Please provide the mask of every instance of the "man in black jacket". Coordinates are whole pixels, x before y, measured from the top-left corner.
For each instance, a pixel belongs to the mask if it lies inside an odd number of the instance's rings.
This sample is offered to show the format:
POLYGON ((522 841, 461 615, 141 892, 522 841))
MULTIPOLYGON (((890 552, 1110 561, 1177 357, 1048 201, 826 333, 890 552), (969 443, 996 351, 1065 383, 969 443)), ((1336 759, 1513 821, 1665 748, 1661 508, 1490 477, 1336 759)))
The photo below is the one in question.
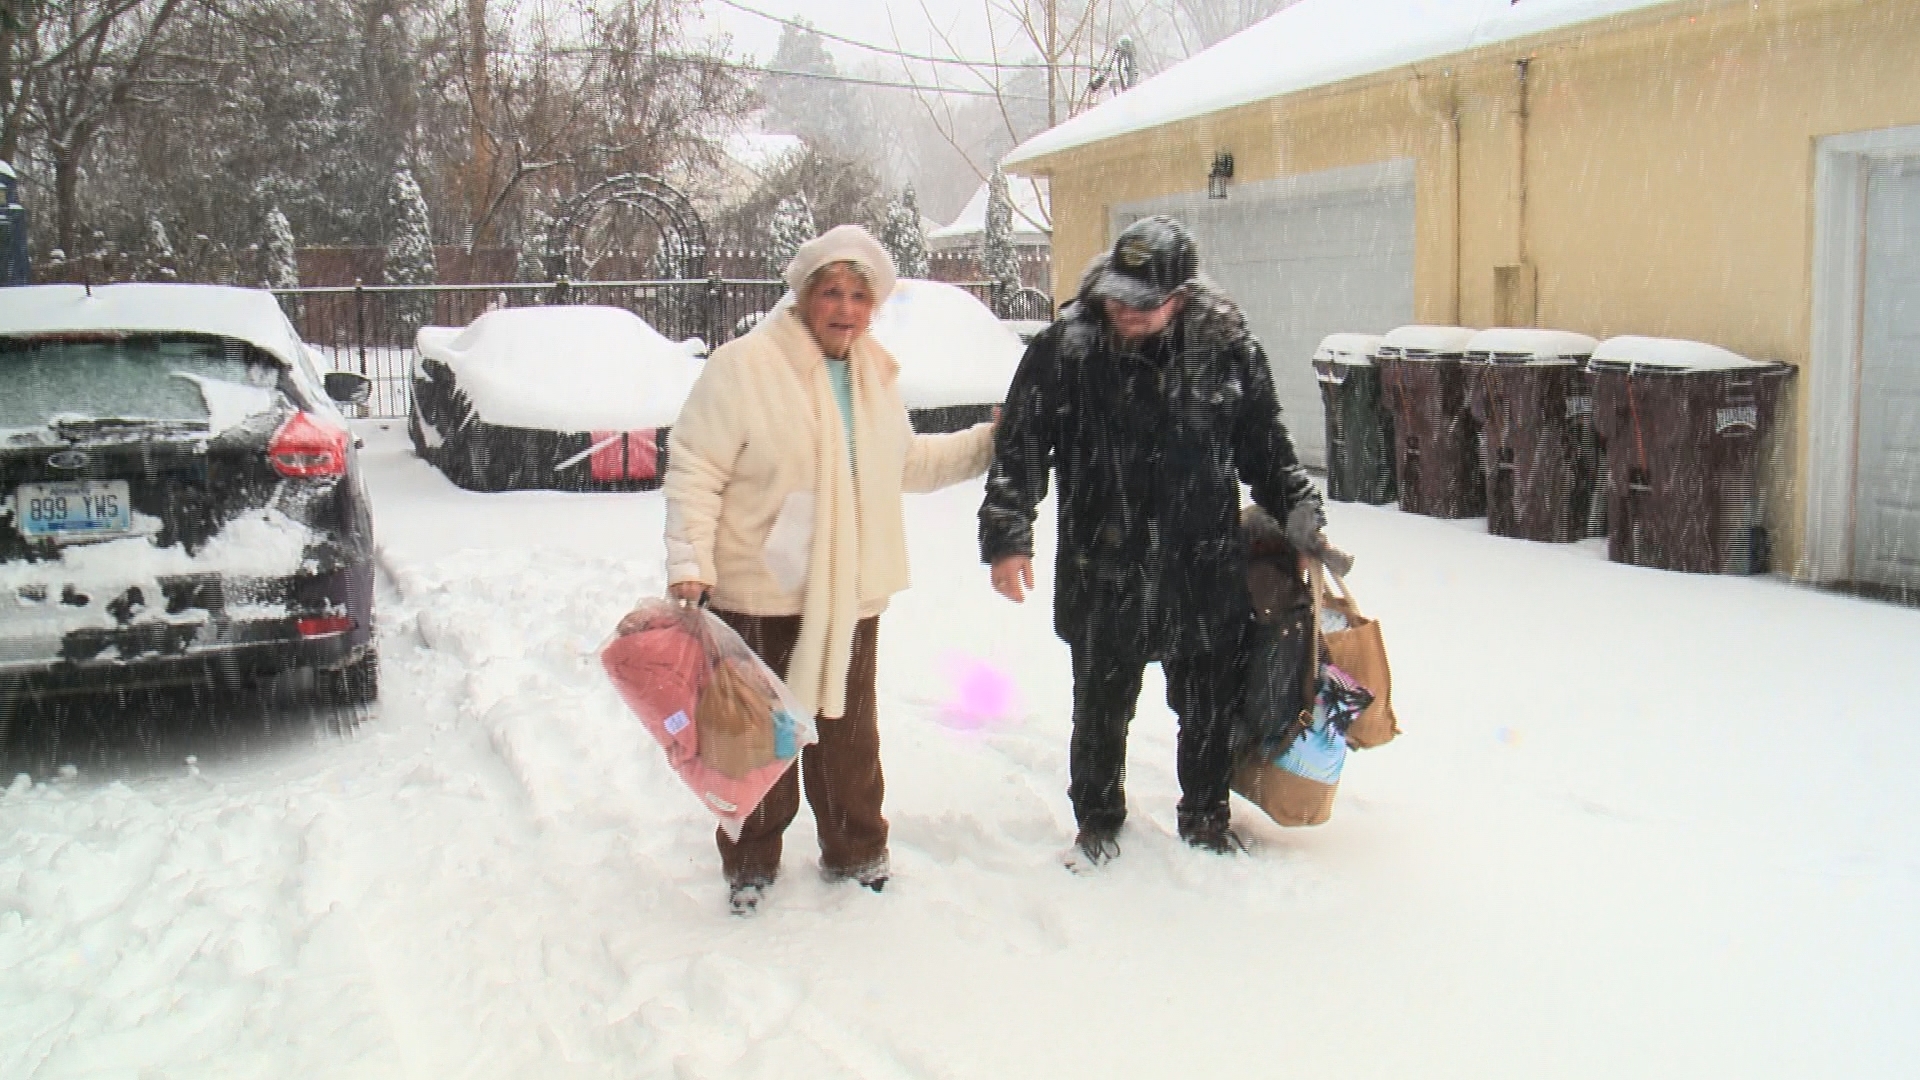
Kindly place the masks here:
POLYGON ((1240 703, 1246 637, 1252 620, 1239 520, 1242 481, 1303 552, 1327 551, 1321 502, 1283 426, 1266 356, 1236 305, 1198 279, 1196 246, 1184 226, 1169 217, 1134 222, 1089 271, 1075 301, 1030 344, 1008 392, 980 516, 980 546, 997 592, 1019 603, 1034 585, 1032 525, 1052 472, 1059 486, 1054 629, 1071 647, 1074 681, 1069 793, 1078 826, 1076 862, 1100 864, 1118 853, 1117 835, 1127 813, 1123 787, 1127 735, 1147 662, 1162 663, 1170 707, 1178 717, 1179 834, 1192 846, 1227 854, 1243 847, 1228 826, 1232 733, 1240 703))

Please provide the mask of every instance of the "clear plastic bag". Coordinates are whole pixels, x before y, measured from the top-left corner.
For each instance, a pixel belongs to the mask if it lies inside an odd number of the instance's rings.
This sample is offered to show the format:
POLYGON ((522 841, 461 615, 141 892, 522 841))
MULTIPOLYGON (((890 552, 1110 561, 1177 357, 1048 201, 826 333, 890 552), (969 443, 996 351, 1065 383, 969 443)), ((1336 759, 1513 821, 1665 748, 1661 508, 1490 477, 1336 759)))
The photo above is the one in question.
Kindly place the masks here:
POLYGON ((705 607, 660 597, 643 601, 621 623, 621 632, 601 651, 602 664, 622 698, 665 751, 670 765, 731 837, 737 838, 742 824, 797 757, 801 748, 818 740, 813 718, 802 712, 783 683, 727 624, 705 607))

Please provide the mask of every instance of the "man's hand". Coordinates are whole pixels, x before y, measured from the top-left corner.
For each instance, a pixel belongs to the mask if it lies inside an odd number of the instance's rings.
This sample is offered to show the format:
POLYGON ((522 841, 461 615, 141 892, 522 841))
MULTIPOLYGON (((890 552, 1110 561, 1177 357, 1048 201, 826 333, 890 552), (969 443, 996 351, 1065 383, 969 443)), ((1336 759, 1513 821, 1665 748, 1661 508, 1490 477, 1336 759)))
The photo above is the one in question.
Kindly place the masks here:
POLYGON ((1298 552, 1320 560, 1334 576, 1343 578, 1351 572, 1354 561, 1353 556, 1332 546, 1323 532, 1326 522, 1321 506, 1303 501, 1291 511, 1284 528, 1289 541, 1298 552))
POLYGON ((1023 556, 1006 556, 992 564, 991 577, 993 588, 1004 597, 1017 603, 1023 602, 1027 592, 1034 588, 1035 582, 1031 558, 1023 556))
POLYGON ((1321 507, 1316 502, 1302 501, 1293 507, 1284 524, 1285 535, 1294 548, 1302 553, 1317 554, 1326 545, 1323 530, 1327 522, 1321 507))

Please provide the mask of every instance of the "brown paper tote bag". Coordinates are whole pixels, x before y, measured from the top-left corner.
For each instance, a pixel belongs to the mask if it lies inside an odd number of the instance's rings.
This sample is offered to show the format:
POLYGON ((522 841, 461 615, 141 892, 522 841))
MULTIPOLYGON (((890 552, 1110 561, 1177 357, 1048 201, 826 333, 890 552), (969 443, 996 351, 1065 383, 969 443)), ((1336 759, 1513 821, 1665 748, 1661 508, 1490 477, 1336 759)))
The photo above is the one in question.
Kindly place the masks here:
POLYGON ((1333 580, 1340 590, 1337 596, 1328 587, 1326 570, 1316 561, 1311 570, 1318 605, 1341 613, 1347 620, 1348 628, 1322 634, 1329 660, 1374 695, 1374 700, 1355 721, 1347 733, 1347 741, 1353 748, 1364 749, 1383 745, 1400 733, 1391 700, 1391 673, 1379 623, 1363 615, 1347 583, 1336 575, 1333 580))
POLYGON ((742 671, 739 664, 729 658, 715 665, 710 679, 698 698, 694 714, 698 757, 710 767, 735 780, 775 760, 775 725, 771 716, 775 703, 765 690, 756 686, 752 673, 742 671))
POLYGON ((1244 760, 1235 770, 1231 779, 1232 790, 1257 805, 1279 825, 1293 827, 1319 825, 1330 819, 1338 783, 1325 783, 1296 774, 1273 763, 1256 759, 1244 760))
MULTIPOLYGON (((1290 827, 1319 826, 1330 819, 1337 788, 1339 765, 1346 748, 1338 743, 1338 734, 1313 729, 1313 713, 1319 675, 1319 602, 1325 593, 1325 588, 1312 589, 1314 606, 1308 615, 1304 662, 1301 667, 1300 713, 1285 727, 1278 754, 1264 740, 1239 760, 1230 778, 1230 789, 1261 808, 1277 824, 1290 827)), ((1250 570, 1250 588, 1256 585, 1250 570)))

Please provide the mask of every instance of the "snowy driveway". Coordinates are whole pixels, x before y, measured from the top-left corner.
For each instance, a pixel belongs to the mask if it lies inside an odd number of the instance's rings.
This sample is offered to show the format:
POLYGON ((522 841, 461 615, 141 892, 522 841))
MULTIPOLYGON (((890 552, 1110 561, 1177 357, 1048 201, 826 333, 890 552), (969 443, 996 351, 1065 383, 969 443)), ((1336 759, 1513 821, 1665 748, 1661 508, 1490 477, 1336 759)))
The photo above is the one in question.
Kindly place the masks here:
POLYGON ((409 1077, 1724 1077, 1900 1076, 1919 1058, 1920 787, 1910 779, 1920 752, 1920 613, 1756 580, 1687 577, 1608 564, 1593 542, 1565 549, 1488 537, 1481 526, 1335 504, 1331 533, 1361 559, 1354 584, 1389 636, 1405 738, 1351 759, 1331 824, 1284 832, 1236 802, 1255 854, 1229 860, 1188 851, 1173 838, 1172 722, 1153 671, 1132 740, 1131 817, 1119 862, 1090 878, 1064 873, 1067 662, 1043 602, 1018 609, 991 594, 973 551, 977 483, 908 503, 916 583, 882 621, 881 708, 896 877, 883 896, 817 881, 808 812, 789 835, 785 875, 758 919, 727 918, 710 827, 600 676, 594 650, 633 598, 662 591, 659 495, 465 494, 410 456, 401 424, 363 427, 383 553, 383 703, 349 740, 298 738, 121 773, 17 780, 0 800, 0 1078, 409 1077), (940 708, 956 653, 983 658, 1012 674, 1023 700, 1006 724, 965 731, 940 708))

